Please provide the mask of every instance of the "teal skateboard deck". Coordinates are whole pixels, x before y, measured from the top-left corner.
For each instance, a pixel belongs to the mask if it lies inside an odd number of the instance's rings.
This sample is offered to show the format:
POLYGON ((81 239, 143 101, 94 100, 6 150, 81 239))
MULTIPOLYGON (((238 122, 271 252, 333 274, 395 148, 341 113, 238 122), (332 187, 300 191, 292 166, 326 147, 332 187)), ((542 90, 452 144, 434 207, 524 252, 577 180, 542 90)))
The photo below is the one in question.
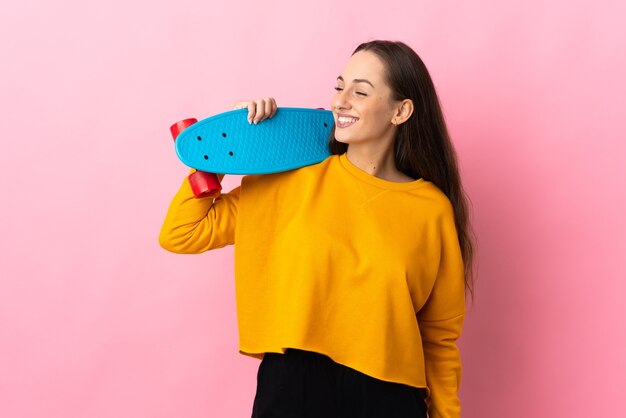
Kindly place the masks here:
POLYGON ((241 109, 224 112, 189 125, 175 139, 175 149, 180 160, 186 165, 197 170, 212 173, 235 174, 264 174, 285 171, 318 163, 329 157, 328 140, 334 124, 334 119, 331 111, 318 109, 279 107, 273 117, 264 120, 255 125, 248 122, 247 117, 248 109, 241 109))

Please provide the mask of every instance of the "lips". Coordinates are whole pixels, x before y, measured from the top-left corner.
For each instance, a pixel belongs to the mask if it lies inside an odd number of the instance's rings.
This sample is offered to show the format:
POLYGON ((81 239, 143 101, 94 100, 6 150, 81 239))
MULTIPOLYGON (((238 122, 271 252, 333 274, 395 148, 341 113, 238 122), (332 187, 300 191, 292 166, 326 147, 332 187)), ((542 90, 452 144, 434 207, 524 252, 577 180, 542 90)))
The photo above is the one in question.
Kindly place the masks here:
POLYGON ((352 125, 358 121, 360 119, 355 117, 343 115, 338 115, 337 118, 336 126, 339 128, 346 128, 352 125))

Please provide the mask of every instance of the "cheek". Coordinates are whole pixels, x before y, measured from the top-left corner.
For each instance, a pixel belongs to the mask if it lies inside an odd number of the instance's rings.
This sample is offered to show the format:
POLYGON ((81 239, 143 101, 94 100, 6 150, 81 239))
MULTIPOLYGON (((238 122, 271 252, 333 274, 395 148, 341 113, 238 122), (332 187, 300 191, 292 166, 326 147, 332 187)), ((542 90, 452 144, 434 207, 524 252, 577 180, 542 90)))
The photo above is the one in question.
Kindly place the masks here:
POLYGON ((383 131, 389 128, 391 119, 390 117, 387 117, 389 110, 387 107, 380 106, 369 109, 368 108, 365 119, 369 128, 378 131, 383 131))

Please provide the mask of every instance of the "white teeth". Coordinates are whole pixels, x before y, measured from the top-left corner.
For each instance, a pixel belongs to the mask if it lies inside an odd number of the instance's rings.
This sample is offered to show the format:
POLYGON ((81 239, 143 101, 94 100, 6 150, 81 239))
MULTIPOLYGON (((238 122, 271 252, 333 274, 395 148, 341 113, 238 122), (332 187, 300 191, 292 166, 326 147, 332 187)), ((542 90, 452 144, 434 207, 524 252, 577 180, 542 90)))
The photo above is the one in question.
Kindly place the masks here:
POLYGON ((356 122, 357 118, 343 117, 338 117, 338 121, 342 123, 351 123, 356 122))

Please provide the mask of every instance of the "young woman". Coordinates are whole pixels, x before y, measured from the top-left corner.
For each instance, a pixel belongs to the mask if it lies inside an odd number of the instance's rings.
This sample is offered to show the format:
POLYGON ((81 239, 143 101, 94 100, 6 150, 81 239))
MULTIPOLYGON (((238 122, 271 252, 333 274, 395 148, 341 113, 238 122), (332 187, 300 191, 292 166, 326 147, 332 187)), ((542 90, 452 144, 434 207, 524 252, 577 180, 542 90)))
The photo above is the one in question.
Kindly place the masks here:
MULTIPOLYGON (((329 140, 330 157, 320 163, 281 173, 243 176, 241 184, 230 192, 196 200, 185 181, 170 205, 160 236, 161 245, 172 252, 197 253, 235 243, 235 275, 240 352, 260 359, 252 418, 289 417, 412 417, 449 418, 461 416, 458 392, 461 376, 460 354, 456 342, 461 333, 465 310, 465 290, 472 292, 472 235, 468 220, 467 199, 461 185, 455 155, 431 78, 419 56, 402 42, 374 41, 359 45, 339 75, 331 105, 336 124, 329 140)), ((247 107, 250 123, 260 123, 278 110, 274 98, 236 103, 236 108, 247 107)))

